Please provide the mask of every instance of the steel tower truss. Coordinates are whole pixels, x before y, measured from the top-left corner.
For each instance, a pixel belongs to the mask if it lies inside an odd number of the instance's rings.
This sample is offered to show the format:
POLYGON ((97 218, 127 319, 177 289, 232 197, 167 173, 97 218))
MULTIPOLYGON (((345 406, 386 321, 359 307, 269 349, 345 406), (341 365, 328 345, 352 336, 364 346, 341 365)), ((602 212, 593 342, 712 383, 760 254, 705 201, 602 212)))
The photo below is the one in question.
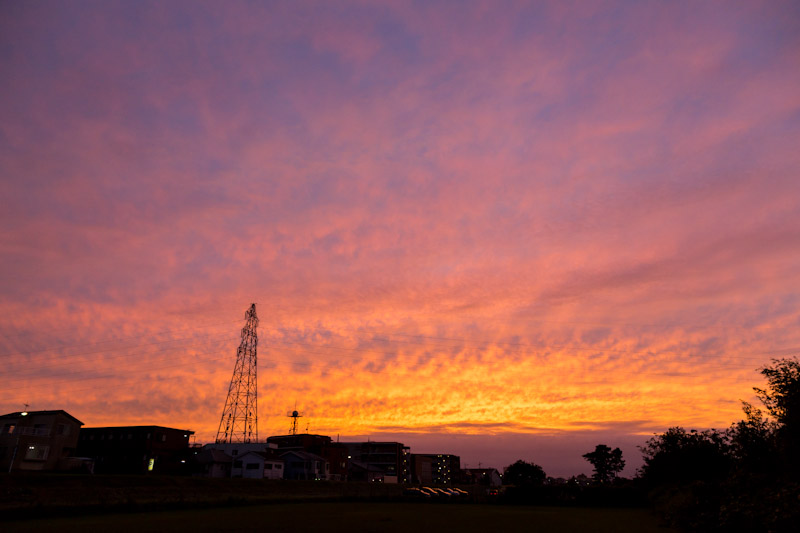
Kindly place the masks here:
POLYGON ((257 333, 258 319, 256 313, 256 306, 254 302, 245 314, 246 323, 241 332, 241 342, 237 352, 237 357, 222 415, 215 443, 258 442, 257 417, 257 333))

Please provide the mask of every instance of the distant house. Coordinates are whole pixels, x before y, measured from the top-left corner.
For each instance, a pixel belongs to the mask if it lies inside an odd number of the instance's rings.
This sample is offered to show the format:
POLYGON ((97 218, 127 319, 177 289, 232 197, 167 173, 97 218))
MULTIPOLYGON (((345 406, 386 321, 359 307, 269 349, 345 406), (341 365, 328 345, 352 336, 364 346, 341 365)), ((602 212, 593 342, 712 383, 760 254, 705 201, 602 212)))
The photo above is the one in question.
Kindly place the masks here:
POLYGON ((462 475, 462 479, 464 483, 484 485, 487 486, 498 486, 502 485, 502 478, 498 470, 493 468, 468 468, 461 471, 462 475))
POLYGON ((350 481, 363 482, 374 482, 392 484, 398 483, 397 476, 393 473, 388 473, 380 467, 374 465, 370 465, 354 459, 349 459, 349 469, 348 478, 350 481))
POLYGON ((284 461, 268 453, 255 451, 251 451, 239 456, 233 461, 232 477, 254 478, 261 479, 282 479, 284 472, 284 461))
POLYGON ((347 459, 348 451, 345 445, 335 442, 328 436, 303 433, 304 434, 274 436, 268 437, 267 442, 277 446, 281 452, 294 451, 305 451, 323 457, 329 464, 328 480, 344 481, 348 479, 347 459))
POLYGON ((77 453, 82 456, 93 458, 95 473, 132 474, 156 473, 173 475, 190 473, 191 465, 187 464, 191 457, 188 440, 194 431, 160 426, 119 426, 115 427, 105 427, 85 428, 81 430, 77 453))
POLYGON ((329 463, 322 457, 308 452, 300 451, 289 451, 281 455, 284 465, 284 479, 291 480, 327 480, 329 472, 329 463))
POLYGON ((220 478, 230 478, 233 459, 230 455, 220 450, 208 448, 204 448, 195 452, 192 461, 192 472, 194 476, 220 478))
POLYGON ((0 416, 0 469, 5 472, 16 470, 33 470, 48 471, 69 469, 73 463, 70 460, 75 454, 80 429, 83 423, 63 410, 48 410, 46 411, 16 412, 0 416))
POLYGON ((277 451, 278 449, 277 445, 266 442, 248 442, 246 443, 212 443, 206 444, 201 448, 206 449, 212 449, 221 451, 234 458, 249 452, 254 451, 271 453, 277 451))

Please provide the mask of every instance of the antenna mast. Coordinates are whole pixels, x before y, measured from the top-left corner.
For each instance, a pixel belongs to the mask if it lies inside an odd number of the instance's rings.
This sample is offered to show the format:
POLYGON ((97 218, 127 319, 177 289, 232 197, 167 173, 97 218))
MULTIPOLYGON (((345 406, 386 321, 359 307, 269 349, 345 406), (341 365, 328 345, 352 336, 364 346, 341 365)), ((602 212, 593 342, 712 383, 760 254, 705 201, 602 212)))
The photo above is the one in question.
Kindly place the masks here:
POLYGON ((302 413, 298 412, 295 405, 295 409, 287 414, 287 417, 293 418, 292 419, 290 430, 290 435, 297 435, 298 426, 298 418, 303 417, 302 413))
POLYGON ((241 342, 237 352, 237 357, 235 365, 216 438, 216 443, 228 443, 239 442, 246 443, 258 441, 257 418, 257 334, 256 329, 259 323, 256 313, 256 306, 254 302, 245 313, 246 324, 241 332, 241 342))

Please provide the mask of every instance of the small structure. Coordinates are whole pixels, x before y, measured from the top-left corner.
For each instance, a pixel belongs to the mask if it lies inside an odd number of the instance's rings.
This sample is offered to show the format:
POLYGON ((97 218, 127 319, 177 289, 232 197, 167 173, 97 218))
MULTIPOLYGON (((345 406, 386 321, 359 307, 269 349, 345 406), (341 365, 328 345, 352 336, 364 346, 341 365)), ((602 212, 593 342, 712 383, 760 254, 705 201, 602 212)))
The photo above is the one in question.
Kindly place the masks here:
POLYGON ((291 480, 327 480, 329 472, 329 464, 323 457, 307 452, 298 450, 287 452, 281 455, 284 465, 284 479, 291 480))
POLYGON ((494 487, 502 486, 502 478, 498 470, 493 468, 470 468, 462 470, 463 483, 475 484, 494 487))
POLYGON ((0 416, 0 470, 7 472, 18 470, 28 470, 51 471, 68 469, 72 465, 81 463, 69 462, 70 457, 74 457, 80 428, 84 424, 64 410, 47 410, 46 411, 16 412, 0 416))

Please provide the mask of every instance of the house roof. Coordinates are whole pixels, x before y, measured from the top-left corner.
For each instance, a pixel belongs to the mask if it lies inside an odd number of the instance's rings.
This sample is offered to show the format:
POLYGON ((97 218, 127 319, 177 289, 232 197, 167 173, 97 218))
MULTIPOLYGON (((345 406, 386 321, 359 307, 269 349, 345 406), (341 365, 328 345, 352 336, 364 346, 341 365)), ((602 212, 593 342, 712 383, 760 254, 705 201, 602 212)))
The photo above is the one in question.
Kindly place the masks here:
POLYGON ((300 450, 292 450, 294 451, 289 451, 285 453, 281 454, 281 458, 285 457, 288 455, 294 455, 302 459, 306 460, 323 461, 328 461, 322 457, 312 453, 300 450))
POLYGON ((499 471, 495 468, 466 468, 465 471, 476 474, 489 474, 493 472, 497 472, 499 475, 499 471))
POLYGON ((231 456, 220 450, 212 449, 204 449, 197 453, 197 458, 198 462, 205 463, 211 462, 220 463, 228 463, 232 462, 233 458, 231 456))
POLYGON ((186 433, 187 434, 194 434, 194 431, 190 430, 154 425, 139 425, 137 426, 117 426, 95 427, 88 427, 82 428, 82 431, 116 430, 150 429, 160 429, 186 433))
POLYGON ((379 465, 372 464, 368 464, 363 462, 351 459, 349 462, 350 470, 362 470, 370 473, 381 474, 387 475, 387 470, 379 465))
POLYGON ((256 455, 261 457, 267 461, 283 462, 281 458, 277 457, 273 454, 265 452, 255 451, 249 451, 241 455, 237 456, 237 459, 241 459, 249 455, 256 455))
MULTIPOLYGON (((25 417, 31 416, 44 415, 57 415, 59 414, 67 417, 73 420, 81 426, 85 424, 79 420, 65 411, 63 410, 44 410, 40 411, 27 411, 25 417)), ((14 418, 17 419, 23 417, 22 412, 14 412, 6 414, 0 416, 0 419, 14 418)))

